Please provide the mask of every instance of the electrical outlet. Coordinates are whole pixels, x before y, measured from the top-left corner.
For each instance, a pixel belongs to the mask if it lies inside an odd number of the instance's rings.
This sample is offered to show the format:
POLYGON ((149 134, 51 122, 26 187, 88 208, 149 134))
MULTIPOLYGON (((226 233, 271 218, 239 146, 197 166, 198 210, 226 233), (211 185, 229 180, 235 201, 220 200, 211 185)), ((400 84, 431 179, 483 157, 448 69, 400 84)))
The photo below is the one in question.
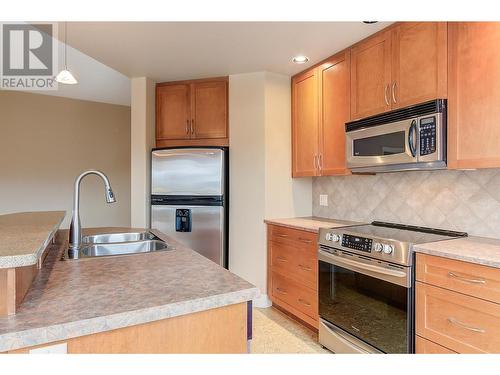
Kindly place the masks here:
POLYGON ((326 195, 320 194, 319 198, 319 202, 320 206, 328 206, 328 195, 326 195))

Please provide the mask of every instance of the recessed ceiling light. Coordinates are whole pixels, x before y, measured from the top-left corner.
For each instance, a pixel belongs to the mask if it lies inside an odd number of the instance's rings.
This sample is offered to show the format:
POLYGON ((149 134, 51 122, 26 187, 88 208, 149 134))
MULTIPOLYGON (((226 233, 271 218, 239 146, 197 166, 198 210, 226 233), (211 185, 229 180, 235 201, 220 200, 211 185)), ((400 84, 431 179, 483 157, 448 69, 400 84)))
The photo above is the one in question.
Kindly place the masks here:
POLYGON ((302 55, 298 55, 298 56, 293 57, 292 61, 295 63, 299 64, 303 64, 309 61, 309 58, 306 56, 302 55))

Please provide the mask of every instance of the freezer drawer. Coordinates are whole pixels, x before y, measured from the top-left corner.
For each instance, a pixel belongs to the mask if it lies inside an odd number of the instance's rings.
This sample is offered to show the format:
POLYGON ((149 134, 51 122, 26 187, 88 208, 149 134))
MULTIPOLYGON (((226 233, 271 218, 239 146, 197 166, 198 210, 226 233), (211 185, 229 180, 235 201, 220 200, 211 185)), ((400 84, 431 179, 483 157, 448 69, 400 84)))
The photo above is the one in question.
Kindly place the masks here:
POLYGON ((189 149, 184 148, 182 149, 172 149, 154 150, 152 153, 152 170, 151 195, 203 195, 207 196, 214 195, 223 195, 225 182, 224 171, 224 150, 216 148, 197 148, 189 149))
POLYGON ((151 209, 151 227, 160 231, 174 238, 184 245, 194 250, 220 265, 224 266, 225 262, 224 245, 224 206, 195 206, 181 205, 177 206, 159 205, 153 205, 151 209))

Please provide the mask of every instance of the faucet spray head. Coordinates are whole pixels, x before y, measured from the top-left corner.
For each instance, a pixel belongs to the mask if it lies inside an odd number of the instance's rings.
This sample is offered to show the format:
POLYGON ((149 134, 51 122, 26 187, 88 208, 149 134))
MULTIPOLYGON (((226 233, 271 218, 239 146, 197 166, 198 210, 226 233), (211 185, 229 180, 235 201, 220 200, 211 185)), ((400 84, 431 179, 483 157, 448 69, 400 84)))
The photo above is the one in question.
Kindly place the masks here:
POLYGON ((112 203, 116 202, 116 199, 114 194, 110 186, 106 186, 106 202, 108 203, 112 203))

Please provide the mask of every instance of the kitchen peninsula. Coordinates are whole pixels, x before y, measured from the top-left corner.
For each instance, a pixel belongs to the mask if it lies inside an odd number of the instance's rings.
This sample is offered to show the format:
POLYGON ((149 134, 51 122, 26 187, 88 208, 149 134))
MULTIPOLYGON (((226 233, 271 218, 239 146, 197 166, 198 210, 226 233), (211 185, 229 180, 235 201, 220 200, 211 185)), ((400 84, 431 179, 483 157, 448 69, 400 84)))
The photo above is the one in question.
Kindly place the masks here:
MULTIPOLYGON (((247 343, 251 335, 251 316, 249 306, 258 293, 257 288, 188 248, 159 232, 152 231, 154 235, 169 244, 169 250, 132 255, 61 261, 61 257, 67 248, 67 231, 60 230, 47 248, 45 261, 23 300, 16 309, 15 314, 0 317, 0 352, 27 353, 34 349, 62 345, 68 353, 247 353, 247 343)), ((133 231, 129 228, 101 228, 85 231, 90 234, 133 231)), ((47 238, 51 237, 51 231, 46 231, 47 238)), ((0 243, 5 242, 6 238, 0 238, 0 243)))

